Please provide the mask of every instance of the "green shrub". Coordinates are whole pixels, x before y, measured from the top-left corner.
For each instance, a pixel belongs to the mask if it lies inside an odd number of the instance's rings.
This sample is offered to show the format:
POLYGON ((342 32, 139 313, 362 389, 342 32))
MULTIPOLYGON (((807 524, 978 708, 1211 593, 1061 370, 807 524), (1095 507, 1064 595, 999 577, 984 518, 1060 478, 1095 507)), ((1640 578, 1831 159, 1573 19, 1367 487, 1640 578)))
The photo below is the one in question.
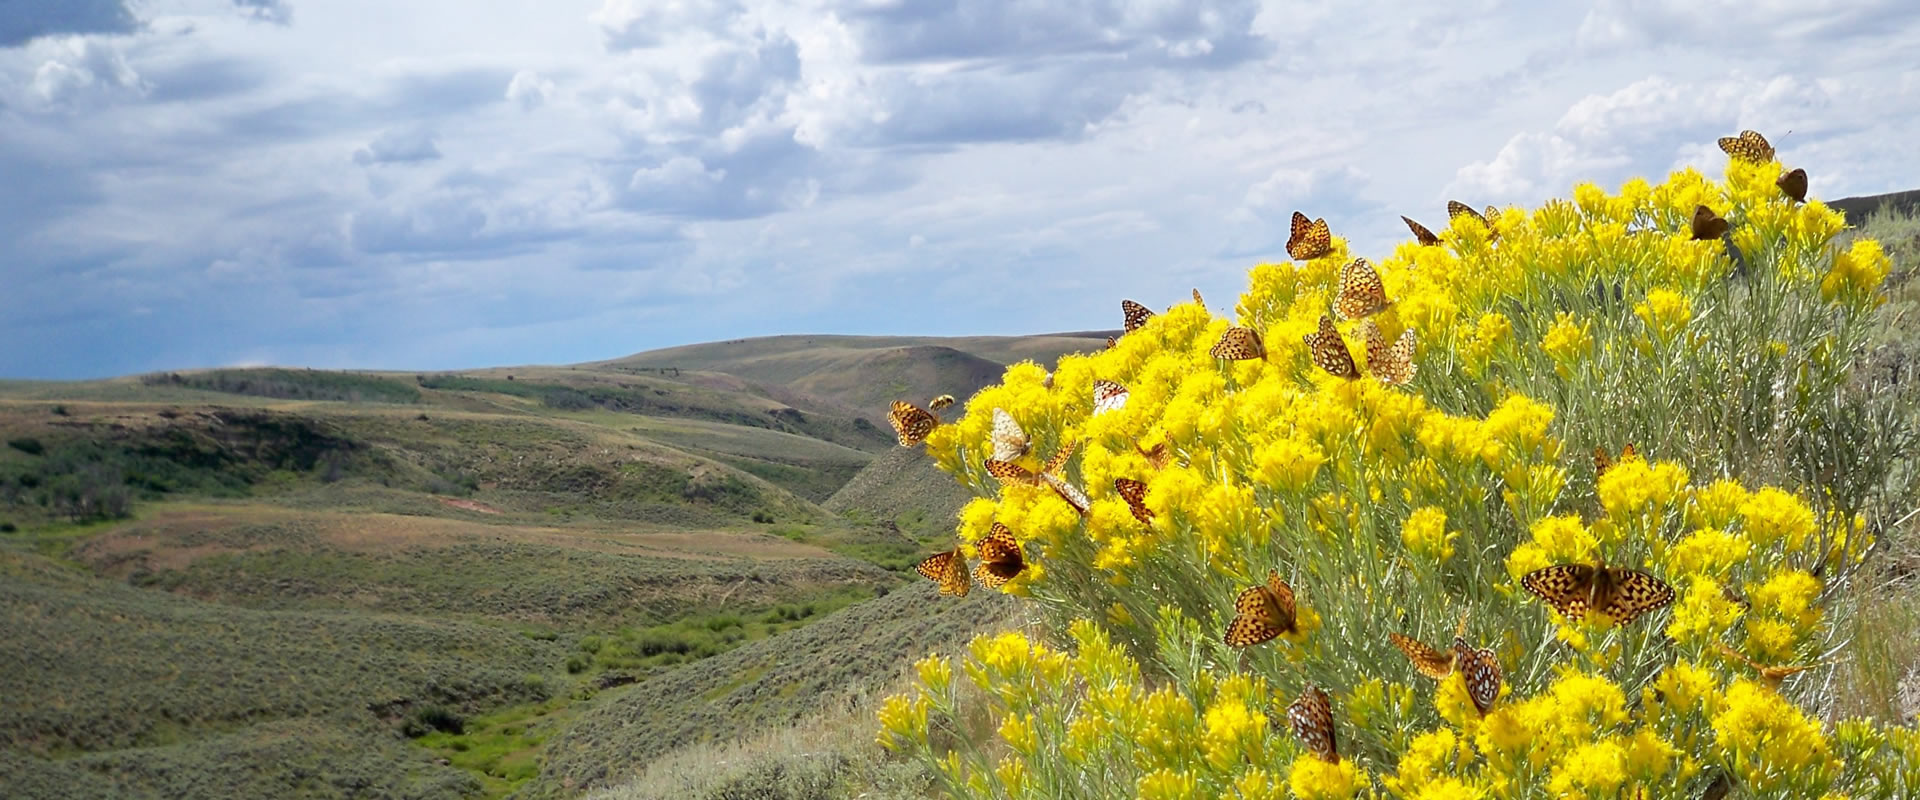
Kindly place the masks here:
POLYGON ((9 439, 7 443, 11 448, 30 455, 38 456, 43 454, 45 449, 43 443, 36 438, 26 437, 9 439))

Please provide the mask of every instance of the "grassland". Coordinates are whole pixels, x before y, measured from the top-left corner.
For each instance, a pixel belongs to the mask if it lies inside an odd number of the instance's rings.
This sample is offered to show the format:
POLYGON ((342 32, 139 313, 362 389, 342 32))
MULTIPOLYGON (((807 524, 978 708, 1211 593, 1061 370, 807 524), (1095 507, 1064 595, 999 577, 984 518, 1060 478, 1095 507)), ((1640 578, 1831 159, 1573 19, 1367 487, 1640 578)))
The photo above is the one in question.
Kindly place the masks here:
MULTIPOLYGON (((653 370, 623 366, 519 367, 432 374, 260 369, 204 370, 84 382, 0 382, 0 632, 8 643, 0 667, 0 782, 10 797, 485 797, 568 794, 596 762, 612 776, 633 776, 658 754, 806 719, 897 675, 904 660, 1005 617, 993 596, 940 604, 909 571, 947 527, 959 498, 918 452, 895 447, 881 403, 856 406, 811 388, 875 386, 893 378, 873 368, 918 357, 901 342, 897 352, 814 369, 815 384, 703 369, 653 370), (685 709, 669 724, 650 721, 671 704, 685 709), (645 718, 633 743, 615 731, 645 718)), ((1000 365, 965 352, 909 368, 913 381, 960 394, 1000 365)), ((1001 342, 998 353, 1055 351, 1061 342, 1001 342)))

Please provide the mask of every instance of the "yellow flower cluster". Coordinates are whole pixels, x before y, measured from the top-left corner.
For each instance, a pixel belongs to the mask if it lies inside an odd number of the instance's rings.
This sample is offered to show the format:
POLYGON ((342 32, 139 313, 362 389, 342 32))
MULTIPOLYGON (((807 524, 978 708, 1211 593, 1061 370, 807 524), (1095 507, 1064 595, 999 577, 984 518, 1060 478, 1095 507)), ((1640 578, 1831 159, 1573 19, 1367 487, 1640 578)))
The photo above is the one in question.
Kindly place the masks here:
POLYGON ((1829 247, 1843 225, 1836 211, 1781 196, 1778 163, 1734 162, 1723 185, 1687 169, 1656 185, 1634 180, 1613 195, 1588 183, 1537 210, 1455 215, 1437 247, 1406 243, 1376 264, 1386 297, 1368 320, 1389 337, 1415 332, 1414 378, 1391 385, 1366 348, 1361 323, 1335 317, 1359 378, 1315 361, 1303 339, 1358 289, 1340 277, 1352 256, 1338 236, 1324 258, 1254 267, 1231 324, 1258 332, 1266 355, 1232 362, 1210 354, 1230 325, 1192 302, 1156 314, 1104 352, 1064 356, 1050 374, 1024 361, 967 401, 965 414, 926 437, 935 462, 978 494, 957 520, 962 543, 978 543, 997 522, 1020 538, 1027 565, 1005 590, 1032 597, 1053 623, 1053 640, 1009 633, 978 638, 958 665, 921 661, 919 690, 882 706, 882 742, 924 758, 946 794, 957 797, 1342 798, 1696 797, 1719 780, 1757 796, 1817 796, 1836 788, 1876 797, 1920 781, 1920 738, 1860 722, 1830 730, 1798 705, 1841 637, 1824 581, 1854 568, 1868 540, 1859 515, 1872 476, 1828 470, 1822 492, 1801 494, 1746 479, 1764 452, 1751 432, 1821 423, 1813 397, 1847 379, 1840 351, 1867 319, 1858 312, 1876 306, 1889 263, 1877 244, 1829 247), (1036 474, 1062 448, 1078 448, 1057 479, 1086 492, 1084 508, 1044 484, 989 475, 995 409, 1013 417, 1031 442, 1015 464, 1036 474), (1731 242, 1694 240, 1688 224, 1701 204, 1731 221, 1731 242), (927 733, 985 718, 994 747, 960 747, 927 733), (1095 412, 1094 381, 1122 386, 1126 401, 1095 412), (1310 685, 1330 698, 1331 730, 1312 711, 1310 685), (1578 452, 1615 453, 1632 442, 1642 455, 1586 461, 1578 452))

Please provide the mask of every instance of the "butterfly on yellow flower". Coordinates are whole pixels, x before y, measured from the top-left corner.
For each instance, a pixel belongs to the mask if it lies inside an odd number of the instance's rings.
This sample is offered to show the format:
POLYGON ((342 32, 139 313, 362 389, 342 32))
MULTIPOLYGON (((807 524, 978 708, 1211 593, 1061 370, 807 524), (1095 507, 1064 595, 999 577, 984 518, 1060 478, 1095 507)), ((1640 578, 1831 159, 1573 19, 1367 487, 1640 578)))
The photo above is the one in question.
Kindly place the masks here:
POLYGON ((1621 627, 1647 613, 1669 605, 1675 599, 1675 592, 1669 584, 1647 573, 1627 568, 1607 566, 1602 560, 1592 564, 1560 564, 1533 571, 1522 577, 1521 584, 1526 590, 1543 600, 1571 622, 1583 619, 1590 610, 1596 610, 1621 627))
POLYGON ((1335 312, 1342 320, 1352 320, 1371 316, 1387 308, 1392 303, 1386 296, 1383 283, 1378 273, 1366 258, 1356 258, 1343 267, 1339 275, 1339 287, 1335 302, 1335 312))
POLYGON ((1067 502, 1075 511, 1083 517, 1087 516, 1090 512, 1091 502, 1083 490, 1066 481, 1063 477, 1050 473, 1041 473, 1040 478, 1047 485, 1063 500, 1067 502))
POLYGON ((1000 479, 1030 485, 1038 485, 1043 481, 1041 476, 1059 474, 1078 446, 1078 442, 1067 444, 1057 451, 1051 459, 1043 465, 1038 474, 1007 459, 986 458, 984 464, 990 475, 1000 479))
POLYGON ((1095 379, 1093 386, 1093 414, 1097 415, 1118 410, 1124 407, 1129 396, 1127 388, 1118 382, 1102 379, 1095 379))
POLYGON ((1712 241, 1721 239, 1730 229, 1730 223, 1718 215, 1705 205, 1698 205, 1691 221, 1691 239, 1698 241, 1712 241))
POLYGON ((1489 240, 1498 240, 1498 233, 1490 220, 1498 215, 1498 210, 1492 205, 1487 206, 1484 214, 1459 201, 1449 200, 1447 206, 1450 222, 1462 217, 1470 217, 1480 222, 1489 231, 1489 240))
POLYGON ((899 445, 904 447, 908 447, 921 443, 932 430, 940 424, 940 420, 932 413, 905 401, 896 400, 891 403, 889 422, 896 431, 899 445))
POLYGON ((1151 525, 1154 516, 1151 510, 1147 508, 1144 501, 1147 491, 1147 484, 1141 481, 1127 478, 1115 478, 1114 483, 1117 493, 1128 503, 1131 514, 1139 521, 1144 524, 1151 525))
POLYGON ((971 582, 961 549, 957 547, 952 550, 935 554, 919 562, 915 567, 918 573, 938 584, 940 594, 961 597, 966 596, 970 590, 971 582))
POLYGON ((1270 570, 1265 584, 1257 585, 1242 591, 1235 600, 1235 613, 1224 634, 1224 643, 1234 647, 1244 647, 1268 641, 1284 633, 1297 632, 1295 596, 1291 586, 1279 577, 1277 570, 1270 570))
POLYGON ((1173 455, 1167 442, 1158 443, 1152 448, 1142 448, 1137 441, 1135 447, 1137 452, 1143 457, 1156 469, 1163 469, 1172 463, 1173 455))
POLYGON ((942 394, 931 399, 928 408, 934 411, 943 410, 955 404, 956 400, 952 394, 942 394))
POLYGON ((1493 650, 1489 648, 1474 649, 1469 647, 1462 638, 1456 637, 1453 647, 1455 662, 1454 669, 1462 674, 1468 694, 1476 708, 1483 717, 1490 712, 1498 698, 1503 676, 1501 668, 1493 650))
POLYGON ((975 544, 980 563, 975 568, 975 577, 990 588, 1000 588, 1025 569, 1024 553, 1018 541, 1008 527, 997 521, 992 523, 989 534, 975 544))
POLYGON ((1403 385, 1411 381, 1418 369, 1412 360, 1416 344, 1416 336, 1411 328, 1406 328, 1392 345, 1388 344, 1382 331, 1374 321, 1370 319, 1362 323, 1367 355, 1367 371, 1384 383, 1391 385, 1403 385))
POLYGON ((1310 683, 1303 690, 1301 694, 1287 709, 1288 722, 1296 736, 1311 754, 1330 763, 1339 763, 1334 721, 1329 695, 1310 683))
POLYGON ((1823 666, 1826 662, 1811 664, 1786 666, 1782 665, 1765 665, 1732 648, 1722 641, 1716 641, 1716 645, 1722 654, 1731 660, 1742 662, 1759 673, 1764 683, 1770 688, 1777 689, 1785 678, 1797 673, 1823 666))
POLYGON ((1209 354, 1212 358, 1238 361, 1264 359, 1267 352, 1261 337, 1257 331, 1251 328, 1234 326, 1229 327, 1209 350, 1209 354))
POLYGON ((1123 313, 1123 331, 1129 333, 1143 327, 1154 314, 1150 309, 1135 301, 1128 299, 1124 299, 1120 302, 1123 313))
POLYGON ((996 407, 992 413, 992 423, 990 438, 993 459, 999 461, 1013 461, 1029 451, 1031 444, 1025 431, 1010 414, 1002 408, 996 407))
POLYGON ((1290 223, 1290 235, 1286 245, 1286 250, 1291 258, 1297 261, 1307 261, 1323 257, 1332 252, 1332 240, 1329 227, 1323 218, 1310 221, 1304 214, 1296 210, 1292 215, 1290 223))
POLYGON ((1305 335, 1303 339, 1315 364, 1334 376, 1351 380, 1358 379, 1361 375, 1343 338, 1329 315, 1321 314, 1319 328, 1315 333, 1305 335))
POLYGON ((1109 336, 1105 340, 1105 344, 1104 349, 1110 350, 1117 347, 1117 338, 1109 336))
POLYGON ((1197 287, 1192 289, 1192 297, 1195 304, 1204 308, 1205 304, 1201 294, 1197 287))
POLYGON ((1736 136, 1722 137, 1718 139, 1718 147, 1735 160, 1753 163, 1763 163, 1772 161, 1775 157, 1775 149, 1762 134, 1752 130, 1743 130, 1736 136))
MULTIPOLYGON (((1451 652, 1441 651, 1413 638, 1396 632, 1388 634, 1390 642, 1405 654, 1419 673, 1435 680, 1443 679, 1452 673, 1455 665, 1455 657, 1451 652)), ((1464 646, 1464 641, 1456 637, 1456 645, 1464 646)))
MULTIPOLYGON (((1604 448, 1596 447, 1593 453, 1596 480, 1607 472, 1616 462, 1604 448)), ((1637 450, 1631 442, 1623 447, 1617 462, 1624 462, 1638 458, 1637 450)))
POLYGON ((1441 244, 1440 238, 1429 229, 1417 222, 1403 215, 1401 217, 1415 237, 1417 243, 1422 246, 1436 246, 1441 244))
POLYGON ((1781 191, 1794 202, 1804 203, 1808 192, 1808 174, 1803 168, 1797 168, 1780 176, 1776 182, 1781 191))

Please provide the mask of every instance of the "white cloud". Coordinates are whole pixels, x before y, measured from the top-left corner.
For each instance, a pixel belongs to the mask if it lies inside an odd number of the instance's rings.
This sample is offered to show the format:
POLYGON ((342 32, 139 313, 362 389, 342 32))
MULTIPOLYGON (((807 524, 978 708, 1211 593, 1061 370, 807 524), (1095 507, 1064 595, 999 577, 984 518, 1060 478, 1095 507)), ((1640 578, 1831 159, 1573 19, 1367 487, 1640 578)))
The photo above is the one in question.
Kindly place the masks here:
POLYGON ((542 76, 538 72, 530 70, 520 70, 514 74, 505 91, 505 99, 516 104, 524 110, 530 111, 543 105, 552 99, 557 90, 555 82, 542 76))
POLYGON ((44 104, 57 105, 74 100, 94 89, 104 93, 124 90, 137 94, 146 88, 139 74, 128 63, 120 49, 111 41, 96 37, 75 36, 44 40, 32 50, 46 53, 46 57, 34 71, 31 85, 34 95, 44 104))
POLYGON ((353 153, 352 160, 361 165, 408 163, 436 160, 442 157, 431 132, 424 129, 401 130, 397 129, 384 132, 353 153))

